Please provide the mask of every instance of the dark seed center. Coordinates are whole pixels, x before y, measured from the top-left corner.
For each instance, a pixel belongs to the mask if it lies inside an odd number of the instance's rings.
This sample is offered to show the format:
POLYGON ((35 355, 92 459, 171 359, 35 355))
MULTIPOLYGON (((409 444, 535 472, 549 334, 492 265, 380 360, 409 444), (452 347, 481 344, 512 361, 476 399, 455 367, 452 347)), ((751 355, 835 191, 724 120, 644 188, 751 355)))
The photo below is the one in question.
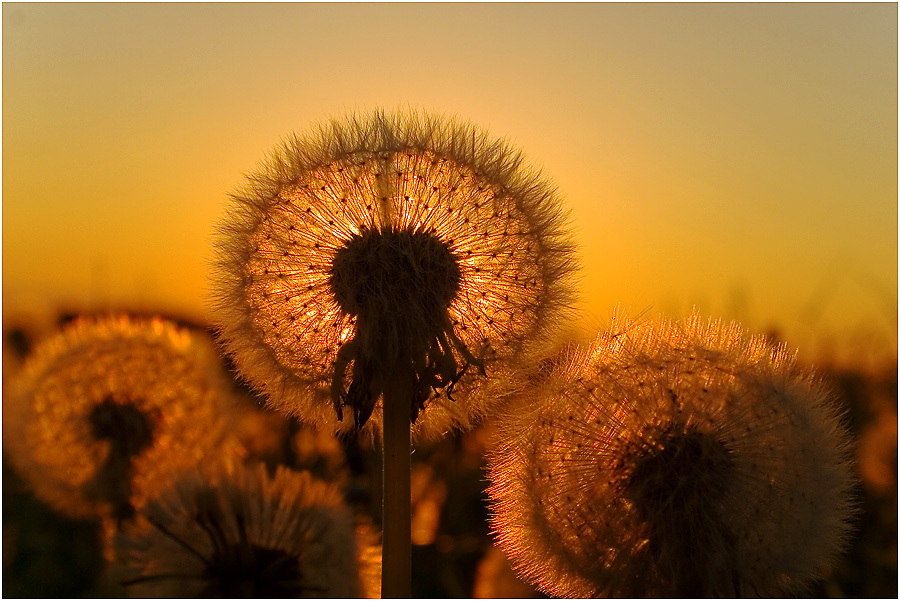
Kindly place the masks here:
POLYGON ((688 513, 705 512, 712 502, 716 502, 727 488, 733 465, 733 461, 727 448, 717 439, 696 429, 670 426, 650 443, 646 443, 636 451, 637 456, 633 458, 635 467, 627 480, 626 489, 645 519, 653 519, 663 513, 670 515, 688 513))
POLYGON ((133 403, 118 403, 109 395, 100 403, 95 405, 87 417, 95 441, 108 440, 110 444, 105 462, 100 466, 91 482, 87 486, 87 495, 111 504, 114 518, 119 521, 131 518, 135 512, 131 499, 131 461, 153 443, 153 423, 149 416, 133 403))
POLYGON ((343 345, 335 360, 331 391, 338 419, 342 419, 342 406, 352 406, 357 429, 366 423, 389 378, 407 382, 410 387, 410 420, 414 422, 434 390, 445 389, 449 398, 454 386, 470 366, 476 366, 484 375, 484 363, 469 351, 453 330, 450 307, 460 290, 461 282, 460 264, 451 249, 435 232, 412 228, 399 229, 389 226, 383 229, 365 228, 345 241, 333 256, 328 283, 334 299, 344 314, 356 318, 354 338, 343 345), (347 386, 347 371, 352 372, 347 386))
POLYGON ((268 548, 253 544, 244 543, 232 545, 217 550, 204 573, 210 582, 203 592, 205 597, 212 598, 297 598, 311 591, 304 584, 304 579, 297 556, 281 550, 268 548))
POLYGON ((640 552, 648 554, 660 588, 648 591, 648 596, 682 598, 735 597, 738 593, 734 580, 733 537, 722 519, 722 500, 734 476, 734 461, 728 448, 713 435, 682 424, 672 423, 660 431, 635 444, 632 471, 625 481, 625 490, 645 524, 649 544, 640 552))
POLYGON ((115 451, 122 455, 129 457, 136 455, 152 444, 153 438, 153 426, 148 416, 133 403, 118 403, 110 396, 93 408, 88 416, 88 420, 91 426, 93 435, 97 440, 109 440, 115 451))
POLYGON ((368 319, 380 314, 395 314, 407 311, 419 311, 429 316, 443 314, 459 292, 461 276, 458 262, 446 243, 433 233, 411 229, 396 230, 389 227, 384 229, 364 229, 350 238, 335 254, 328 283, 332 293, 342 311, 352 316, 368 319))

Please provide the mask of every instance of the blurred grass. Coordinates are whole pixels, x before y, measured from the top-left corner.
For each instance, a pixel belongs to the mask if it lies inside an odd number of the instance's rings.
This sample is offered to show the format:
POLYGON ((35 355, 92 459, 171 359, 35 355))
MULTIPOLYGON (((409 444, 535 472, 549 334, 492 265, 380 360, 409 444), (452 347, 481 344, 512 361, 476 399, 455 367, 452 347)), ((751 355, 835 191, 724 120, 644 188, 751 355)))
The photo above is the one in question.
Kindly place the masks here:
POLYGON ((101 597, 103 563, 102 550, 99 537, 99 523, 73 521, 57 515, 39 502, 28 492, 24 483, 4 461, 2 466, 3 538, 3 576, 2 593, 4 597, 23 598, 101 597))
MULTIPOLYGON (((484 458, 486 432, 483 428, 417 448, 413 455, 413 529, 416 541, 412 553, 414 598, 541 597, 540 593, 515 577, 501 553, 494 549, 489 533, 484 458)), ((822 374, 834 384, 846 411, 847 423, 854 435, 861 478, 857 492, 858 510, 853 540, 833 570, 808 593, 812 597, 863 597, 892 598, 897 597, 897 364, 879 373, 870 374, 832 369, 822 374)), ((30 494, 23 480, 3 461, 3 531, 2 596, 26 598, 119 597, 124 592, 106 578, 97 523, 68 520, 52 512, 30 494)), ((342 487, 348 502, 375 525, 380 525, 380 450, 363 448, 353 439, 337 441, 261 408, 261 400, 243 387, 246 405, 239 433, 252 457, 273 466, 280 464, 307 470, 342 487)), ((30 333, 4 324, 4 381, 10 376, 34 343, 30 333)))

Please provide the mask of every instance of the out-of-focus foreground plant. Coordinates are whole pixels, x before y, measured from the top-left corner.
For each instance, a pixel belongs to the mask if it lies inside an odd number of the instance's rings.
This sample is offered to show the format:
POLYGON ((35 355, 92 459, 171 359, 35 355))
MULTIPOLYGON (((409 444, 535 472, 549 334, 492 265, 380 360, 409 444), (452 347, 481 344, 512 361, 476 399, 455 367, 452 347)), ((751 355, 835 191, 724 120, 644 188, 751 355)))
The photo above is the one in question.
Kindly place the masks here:
POLYGON ((170 489, 160 494, 141 511, 137 519, 118 534, 116 544, 121 566, 118 577, 134 597, 157 597, 224 598, 377 597, 380 586, 380 550, 372 544, 373 534, 357 522, 336 488, 312 477, 308 472, 296 472, 280 466, 271 479, 262 463, 251 469, 237 464, 209 468, 182 476, 170 489))

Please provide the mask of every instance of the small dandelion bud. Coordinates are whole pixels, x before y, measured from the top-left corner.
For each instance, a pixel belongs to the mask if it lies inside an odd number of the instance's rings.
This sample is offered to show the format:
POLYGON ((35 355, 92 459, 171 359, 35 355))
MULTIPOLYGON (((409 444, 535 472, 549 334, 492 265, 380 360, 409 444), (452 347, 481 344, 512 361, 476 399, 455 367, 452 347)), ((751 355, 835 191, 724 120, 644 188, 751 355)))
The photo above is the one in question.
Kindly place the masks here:
POLYGON ((705 324, 694 314, 683 325, 668 321, 636 323, 620 318, 585 351, 567 353, 541 387, 498 423, 497 442, 490 455, 492 523, 500 547, 506 551, 519 574, 549 594, 566 597, 614 596, 641 597, 783 596, 800 593, 827 570, 846 542, 852 510, 848 436, 839 421, 833 396, 815 376, 797 367, 793 354, 783 346, 770 346, 763 337, 746 335, 737 325, 705 324))
POLYGON ((336 489, 304 472, 295 472, 280 465, 270 478, 262 463, 248 469, 239 464, 184 475, 168 490, 148 503, 136 520, 117 535, 118 573, 130 596, 147 597, 231 598, 378 597, 379 551, 372 543, 372 535, 366 528, 354 526, 354 519, 336 489))
POLYGON ((451 427, 467 427, 486 412, 490 398, 479 394, 486 373, 498 374, 545 336, 573 300, 569 277, 574 269, 573 248, 563 230, 564 216, 550 183, 526 165, 520 152, 467 124, 426 114, 375 113, 367 117, 356 116, 321 127, 316 134, 291 138, 233 197, 233 208, 220 228, 214 279, 215 316, 224 344, 244 377, 267 394, 269 405, 308 421, 346 431, 356 427, 370 436, 382 427, 384 391, 391 381, 409 380, 408 414, 416 436, 441 434, 451 427))
POLYGON ((32 486, 36 495, 54 508, 72 517, 98 516, 120 522, 131 517, 144 500, 179 470, 194 467, 199 459, 214 452, 221 454, 232 408, 231 383, 222 367, 212 340, 199 331, 190 331, 161 319, 140 320, 120 317, 76 320, 63 331, 39 344, 4 394, 4 446, 13 465, 32 486))

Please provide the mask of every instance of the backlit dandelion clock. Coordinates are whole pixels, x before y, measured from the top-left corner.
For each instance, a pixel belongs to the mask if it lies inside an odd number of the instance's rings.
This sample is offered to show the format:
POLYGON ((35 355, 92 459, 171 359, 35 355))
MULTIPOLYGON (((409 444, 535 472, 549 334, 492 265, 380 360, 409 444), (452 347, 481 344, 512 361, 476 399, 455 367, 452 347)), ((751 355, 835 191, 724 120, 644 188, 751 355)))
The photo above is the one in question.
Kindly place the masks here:
POLYGON ((234 205, 220 231, 214 286, 216 316, 223 342, 243 375, 267 395, 269 404, 309 422, 369 436, 384 432, 384 595, 409 595, 409 468, 410 422, 415 422, 415 435, 440 434, 453 427, 467 427, 486 413, 493 397, 482 393, 486 375, 497 376, 540 344, 571 301, 572 246, 563 230, 564 217, 551 184, 525 165, 522 153, 467 124, 426 115, 377 113, 329 123, 312 136, 290 138, 233 198, 234 205))
POLYGON ((4 447, 12 464, 32 486, 37 496, 58 510, 74 517, 98 516, 119 522, 125 519, 177 471, 194 466, 202 458, 214 452, 222 454, 232 408, 231 381, 224 372, 212 340, 203 333, 182 328, 159 318, 143 320, 123 316, 97 319, 80 318, 56 336, 41 343, 27 361, 23 369, 4 391, 4 447))
POLYGON ((235 464, 183 475, 173 486, 148 503, 138 518, 117 535, 118 576, 131 597, 269 598, 332 598, 379 597, 380 550, 372 544, 373 534, 357 523, 336 489, 306 472, 295 472, 280 465, 271 478, 262 463, 250 468, 235 464))
POLYGON ((787 348, 769 346, 763 337, 747 336, 737 325, 703 324, 695 313, 684 325, 664 321, 635 323, 620 319, 585 352, 569 353, 540 392, 500 422, 497 448, 490 454, 492 521, 498 540, 520 574, 550 594, 566 597, 614 596, 639 597, 783 596, 800 592, 827 569, 845 543, 851 511, 847 437, 836 416, 833 398, 814 376, 799 369, 787 348))
POLYGON ((439 434, 454 426, 466 426, 486 412, 487 397, 470 394, 484 382, 484 375, 501 370, 503 362, 519 356, 548 331, 571 301, 572 246, 563 231, 564 219, 552 185, 525 164, 521 152, 467 124, 427 114, 376 114, 323 125, 314 135, 290 138, 233 196, 233 208, 221 226, 214 282, 216 317, 225 344, 243 375, 269 396, 269 405, 308 421, 341 429, 364 428, 370 434, 382 425, 381 394, 398 379, 410 380, 411 394, 404 401, 416 435, 439 434))

